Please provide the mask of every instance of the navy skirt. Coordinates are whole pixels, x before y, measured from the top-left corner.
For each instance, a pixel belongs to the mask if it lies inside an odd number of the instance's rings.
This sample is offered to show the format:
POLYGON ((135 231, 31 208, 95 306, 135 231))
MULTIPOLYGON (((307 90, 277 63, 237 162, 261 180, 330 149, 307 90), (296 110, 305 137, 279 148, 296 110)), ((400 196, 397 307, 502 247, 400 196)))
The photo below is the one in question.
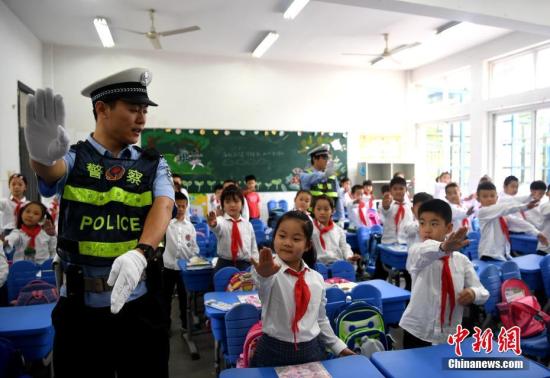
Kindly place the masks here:
POLYGON ((326 356, 323 347, 318 336, 310 341, 295 344, 279 340, 264 334, 259 340, 251 361, 251 367, 275 367, 280 366, 301 364, 325 360, 326 356))

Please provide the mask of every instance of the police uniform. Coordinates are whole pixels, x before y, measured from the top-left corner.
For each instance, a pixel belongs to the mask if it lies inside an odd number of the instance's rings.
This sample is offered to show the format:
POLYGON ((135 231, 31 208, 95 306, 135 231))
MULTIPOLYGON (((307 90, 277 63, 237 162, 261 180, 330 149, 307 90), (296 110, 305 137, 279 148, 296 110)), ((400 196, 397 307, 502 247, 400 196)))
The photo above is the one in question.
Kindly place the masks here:
MULTIPOLYGON (((339 193, 340 189, 336 175, 332 174, 327 176, 326 172, 318 171, 312 167, 305 170, 300 176, 300 188, 303 190, 308 190, 314 198, 324 194, 325 195, 333 199, 335 206, 334 220, 340 220, 344 215, 343 203, 339 199, 339 193)), ((320 155, 328 155, 329 151, 329 145, 324 144, 312 149, 308 154, 309 156, 314 158, 320 155)))
MULTIPOLYGON (((132 377, 168 377, 168 341, 167 318, 160 301, 160 270, 150 261, 140 281, 118 314, 113 314, 110 309, 111 287, 106 283, 114 259, 135 248, 142 232, 146 218, 155 198, 163 196, 174 200, 174 191, 170 172, 166 161, 156 152, 129 145, 115 157, 91 135, 85 140, 73 145, 65 156, 66 175, 50 187, 39 178, 39 187, 42 195, 49 196, 58 193, 61 199, 58 230, 58 254, 62 262, 65 282, 60 291, 62 296, 51 316, 55 328, 54 351, 54 367, 56 377, 90 376, 105 377, 132 377)), ((135 68, 120 72, 94 83, 83 90, 82 95, 92 98, 92 102, 121 100, 131 103, 157 106, 148 98, 147 89, 151 76, 148 70, 135 68)))

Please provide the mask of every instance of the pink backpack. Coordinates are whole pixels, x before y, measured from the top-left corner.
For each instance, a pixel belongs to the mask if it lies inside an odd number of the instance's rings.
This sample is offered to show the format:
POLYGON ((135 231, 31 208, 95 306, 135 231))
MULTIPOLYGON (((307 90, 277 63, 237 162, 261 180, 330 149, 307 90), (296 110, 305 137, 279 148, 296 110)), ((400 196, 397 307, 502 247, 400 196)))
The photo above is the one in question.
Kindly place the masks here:
MULTIPOLYGON (((521 332, 521 337, 525 338, 541 334, 546 328, 550 329, 550 316, 541 310, 541 307, 536 297, 531 294, 527 285, 521 280, 513 278, 507 280, 502 284, 501 291, 503 302, 497 304, 503 326, 507 328, 518 326, 521 332)), ((550 339, 550 330, 548 334, 550 339)))
POLYGON ((373 209, 369 209, 367 213, 370 223, 371 226, 376 225, 380 225, 381 223, 379 216, 377 211, 373 209))
POLYGON ((243 353, 241 353, 236 365, 237 368, 246 368, 250 367, 250 363, 253 355, 256 349, 257 344, 260 338, 263 334, 262 329, 262 324, 261 319, 251 327, 246 336, 243 348, 243 353))

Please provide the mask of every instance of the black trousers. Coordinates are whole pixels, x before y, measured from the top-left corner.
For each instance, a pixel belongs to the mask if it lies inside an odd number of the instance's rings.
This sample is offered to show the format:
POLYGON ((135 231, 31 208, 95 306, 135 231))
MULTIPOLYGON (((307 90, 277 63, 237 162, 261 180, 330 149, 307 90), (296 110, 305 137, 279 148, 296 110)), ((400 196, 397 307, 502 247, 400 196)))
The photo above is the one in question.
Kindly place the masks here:
POLYGON ((172 298, 175 286, 177 290, 179 307, 181 324, 182 327, 187 327, 187 295, 185 287, 180 275, 180 271, 164 268, 163 273, 163 300, 165 307, 165 313, 170 320, 171 316, 171 310, 172 298))
POLYGON ((169 343, 165 316, 161 305, 157 298, 148 294, 125 304, 118 314, 112 315, 109 307, 93 308, 76 304, 66 298, 62 297, 54 309, 52 315, 52 320, 55 330, 53 360, 55 378, 75 377, 114 378, 116 373, 117 378, 153 377, 168 378, 169 343))
POLYGON ((404 331, 403 340, 403 349, 419 348, 420 347, 432 346, 432 343, 428 342, 425 341, 419 338, 418 338, 407 331, 403 330, 404 331))
POLYGON ((234 265, 232 260, 222 259, 224 258, 218 258, 216 265, 214 269, 214 273, 223 268, 229 266, 235 266, 240 271, 244 271, 251 265, 248 261, 242 260, 236 260, 236 265, 234 265))

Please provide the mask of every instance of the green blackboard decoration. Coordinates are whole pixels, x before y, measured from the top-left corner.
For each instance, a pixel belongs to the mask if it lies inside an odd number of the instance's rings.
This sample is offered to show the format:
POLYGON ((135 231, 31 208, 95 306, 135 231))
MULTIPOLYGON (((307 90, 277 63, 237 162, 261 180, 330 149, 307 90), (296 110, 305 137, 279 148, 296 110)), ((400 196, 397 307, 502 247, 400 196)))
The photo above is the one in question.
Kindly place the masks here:
POLYGON ((183 185, 192 193, 208 193, 213 191, 214 186, 229 178, 236 179, 242 184, 246 175, 252 174, 257 177, 257 190, 266 192, 299 190, 299 173, 309 165, 308 150, 322 143, 330 144, 339 178, 347 174, 347 135, 342 133, 230 130, 145 129, 142 134, 142 148, 156 148, 166 159, 172 171, 182 176, 183 185))

